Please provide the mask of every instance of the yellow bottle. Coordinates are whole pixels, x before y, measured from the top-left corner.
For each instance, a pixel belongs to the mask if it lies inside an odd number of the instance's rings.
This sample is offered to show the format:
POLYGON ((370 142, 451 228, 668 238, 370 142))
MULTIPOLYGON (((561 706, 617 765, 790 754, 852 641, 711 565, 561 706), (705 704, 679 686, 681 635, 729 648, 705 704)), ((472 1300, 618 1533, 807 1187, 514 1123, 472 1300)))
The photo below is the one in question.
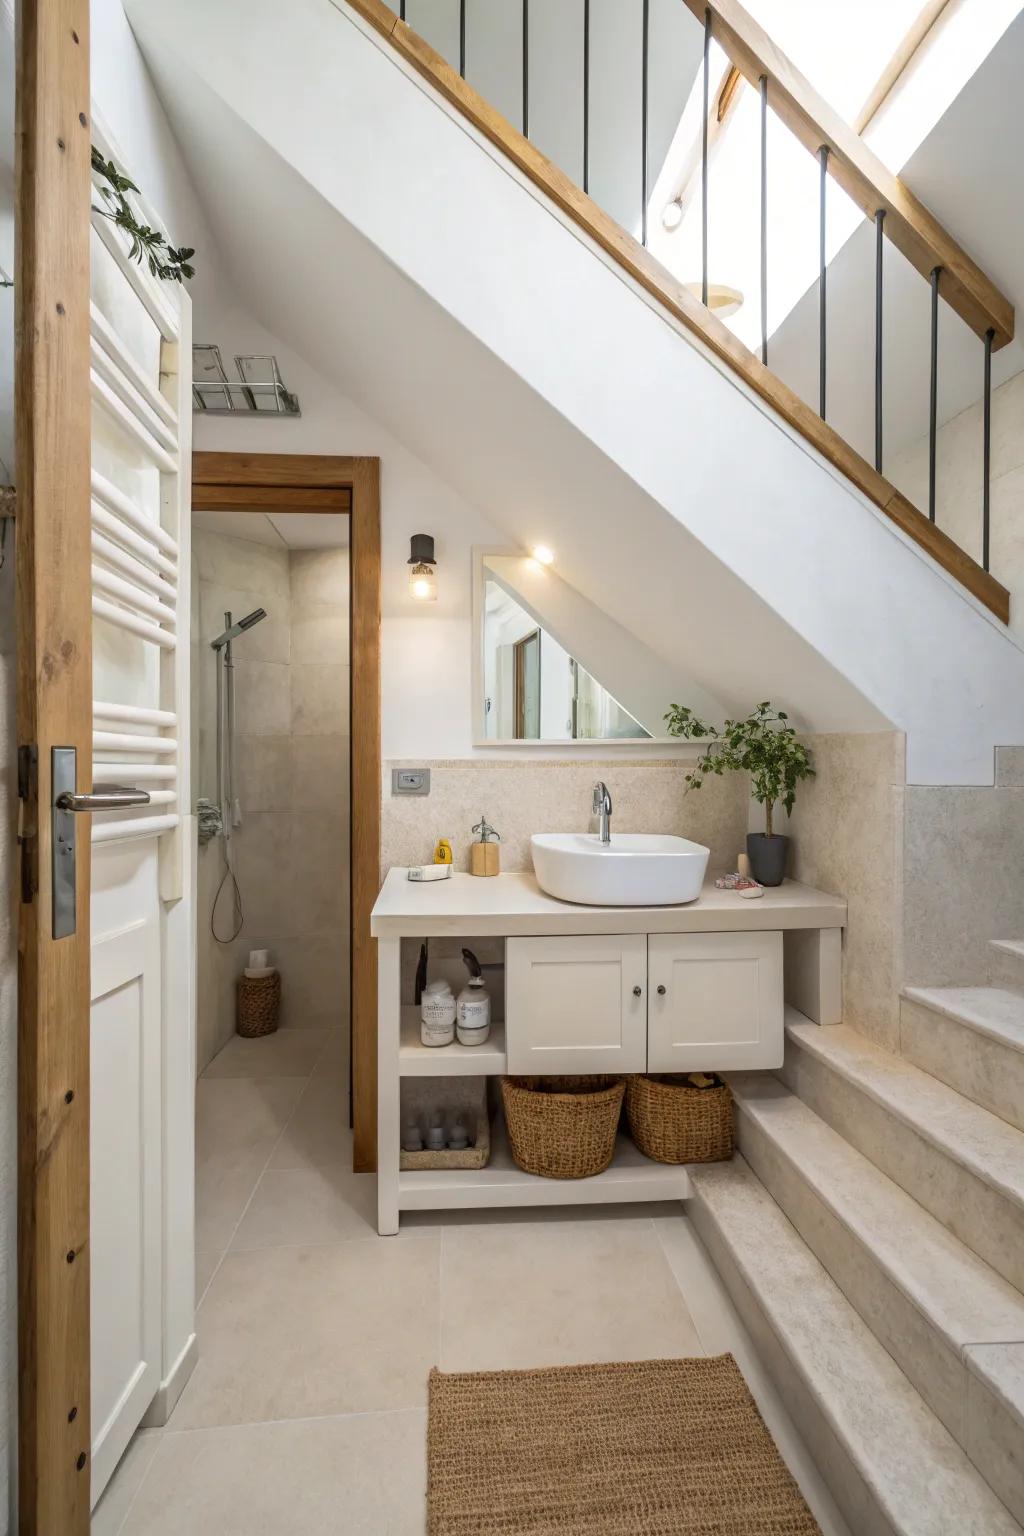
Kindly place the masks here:
POLYGON ((433 863, 437 865, 449 865, 453 863, 453 855, 450 841, 446 838, 439 838, 434 851, 433 858, 433 863))

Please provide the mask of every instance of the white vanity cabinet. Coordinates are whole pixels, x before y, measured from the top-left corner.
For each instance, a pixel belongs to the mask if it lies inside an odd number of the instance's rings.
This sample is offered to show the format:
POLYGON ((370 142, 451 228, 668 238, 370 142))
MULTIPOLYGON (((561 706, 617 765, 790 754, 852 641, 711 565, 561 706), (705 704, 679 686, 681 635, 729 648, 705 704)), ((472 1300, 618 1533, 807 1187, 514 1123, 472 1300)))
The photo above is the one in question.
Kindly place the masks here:
POLYGON ((517 1075, 713 1071, 775 1068, 782 1064, 784 1031, 782 932, 760 931, 511 938, 506 943, 506 1021, 508 1072, 517 1075))
MULTIPOLYGON (((841 1022, 841 936, 847 913, 843 899, 788 881, 752 902, 706 882, 699 900, 681 906, 595 907, 560 901, 542 892, 532 874, 511 872, 482 880, 461 872, 436 883, 410 882, 404 869, 391 869, 374 909, 370 927, 378 953, 377 1086, 378 1232, 397 1233, 401 1211, 685 1200, 691 1191, 687 1168, 650 1161, 622 1131, 610 1166, 594 1178, 559 1181, 528 1174, 516 1165, 509 1146, 495 1084, 489 1094, 492 1112, 490 1160, 480 1169, 402 1169, 400 1165, 403 1078, 538 1076, 777 1067, 782 1058, 784 1018, 828 1024, 841 1022), (415 966, 423 940, 446 940, 447 957, 432 946, 430 964, 437 967, 471 939, 501 939, 505 957, 504 1018, 498 976, 494 977, 495 1020, 486 1045, 431 1048, 421 1043, 419 1009, 413 1004, 415 966)), ((355 1035, 357 1075, 368 1071, 365 1018, 355 1035)))
POLYGON ((644 1072, 647 1064, 647 936, 634 935, 509 938, 506 944, 506 1030, 509 1073, 516 1075, 619 1073, 644 1072))
POLYGON ((649 981, 647 1070, 653 1072, 724 1071, 781 1067, 784 1053, 783 952, 782 932, 650 934, 648 954, 649 981))

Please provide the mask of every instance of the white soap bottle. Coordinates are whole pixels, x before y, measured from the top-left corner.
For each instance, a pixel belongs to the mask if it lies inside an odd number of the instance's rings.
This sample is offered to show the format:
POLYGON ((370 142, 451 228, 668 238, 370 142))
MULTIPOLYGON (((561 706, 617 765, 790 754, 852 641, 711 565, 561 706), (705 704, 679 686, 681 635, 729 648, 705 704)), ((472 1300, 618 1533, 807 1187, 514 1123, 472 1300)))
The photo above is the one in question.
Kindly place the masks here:
POLYGON ((457 1001, 456 1029, 459 1042, 465 1046, 482 1045, 489 1037, 491 1004, 479 963, 471 951, 463 949, 463 959, 471 974, 457 1001))
POLYGON ((421 1041, 424 1046, 440 1047, 450 1045, 455 1039, 456 1001, 449 983, 445 980, 440 979, 428 983, 423 990, 421 1004, 421 1041))

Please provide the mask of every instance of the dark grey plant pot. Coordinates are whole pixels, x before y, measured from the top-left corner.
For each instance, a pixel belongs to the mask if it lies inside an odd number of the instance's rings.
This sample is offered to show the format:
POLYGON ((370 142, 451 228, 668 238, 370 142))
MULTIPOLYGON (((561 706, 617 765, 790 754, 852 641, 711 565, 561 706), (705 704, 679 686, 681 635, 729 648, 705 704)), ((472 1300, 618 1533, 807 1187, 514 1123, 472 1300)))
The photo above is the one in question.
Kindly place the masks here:
POLYGON ((765 886, 779 886, 785 877, 790 840, 788 836, 782 835, 769 836, 759 833, 748 833, 746 841, 747 853, 750 860, 753 879, 765 886))

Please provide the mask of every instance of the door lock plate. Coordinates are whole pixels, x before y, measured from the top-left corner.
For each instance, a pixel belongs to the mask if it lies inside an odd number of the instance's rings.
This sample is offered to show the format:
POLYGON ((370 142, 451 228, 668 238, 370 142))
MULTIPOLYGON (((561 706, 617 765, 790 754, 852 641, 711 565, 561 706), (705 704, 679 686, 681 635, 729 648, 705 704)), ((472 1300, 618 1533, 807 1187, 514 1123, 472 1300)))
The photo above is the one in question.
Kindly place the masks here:
POLYGON ((51 752, 52 881, 52 937, 56 939, 72 936, 76 930, 76 818, 73 812, 59 808, 57 799, 64 793, 74 794, 76 790, 76 749, 72 747, 52 747, 51 752))

